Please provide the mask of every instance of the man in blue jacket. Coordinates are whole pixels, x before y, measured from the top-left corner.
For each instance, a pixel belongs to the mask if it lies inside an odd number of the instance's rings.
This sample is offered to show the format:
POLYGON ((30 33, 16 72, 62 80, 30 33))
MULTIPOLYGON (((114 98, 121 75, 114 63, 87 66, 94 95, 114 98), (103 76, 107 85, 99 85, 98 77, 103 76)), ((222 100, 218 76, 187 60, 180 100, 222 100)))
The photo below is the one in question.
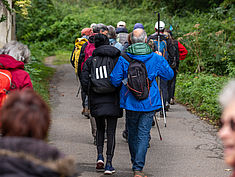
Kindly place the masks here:
POLYGON ((111 74, 111 81, 113 85, 117 87, 122 84, 120 94, 120 107, 126 109, 126 116, 128 132, 128 141, 132 165, 133 163, 132 169, 134 172, 134 176, 144 176, 142 171, 145 163, 145 159, 148 147, 150 132, 152 125, 153 117, 156 111, 162 107, 160 95, 158 87, 156 80, 156 77, 159 76, 163 79, 167 80, 171 80, 173 78, 174 74, 168 63, 165 58, 153 52, 147 43, 147 36, 146 32, 142 29, 135 29, 131 35, 131 39, 132 45, 127 48, 127 55, 132 59, 141 61, 145 64, 148 74, 148 78, 152 81, 149 94, 149 97, 143 100, 137 100, 132 93, 128 89, 124 82, 127 77, 129 62, 121 56, 119 57, 118 61, 111 74))

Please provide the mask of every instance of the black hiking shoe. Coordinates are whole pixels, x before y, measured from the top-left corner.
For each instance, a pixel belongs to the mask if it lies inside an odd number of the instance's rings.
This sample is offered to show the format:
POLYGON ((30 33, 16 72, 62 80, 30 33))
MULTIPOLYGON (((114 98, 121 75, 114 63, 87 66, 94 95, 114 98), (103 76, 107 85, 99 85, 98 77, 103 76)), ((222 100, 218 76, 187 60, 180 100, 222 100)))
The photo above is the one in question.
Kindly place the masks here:
POLYGON ((153 120, 152 122, 152 126, 155 126, 155 121, 153 120))
POLYGON ((122 134, 123 138, 127 141, 128 141, 128 134, 127 130, 124 130, 122 134))

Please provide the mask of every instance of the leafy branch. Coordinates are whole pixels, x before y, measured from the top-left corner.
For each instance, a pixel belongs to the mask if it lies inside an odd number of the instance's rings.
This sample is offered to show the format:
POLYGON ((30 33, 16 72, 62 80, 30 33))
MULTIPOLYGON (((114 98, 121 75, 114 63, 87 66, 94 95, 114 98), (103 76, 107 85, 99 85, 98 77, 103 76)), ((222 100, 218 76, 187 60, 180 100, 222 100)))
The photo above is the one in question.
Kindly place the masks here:
MULTIPOLYGON (((15 12, 19 13, 20 14, 25 17, 27 17, 28 13, 28 12, 27 8, 31 6, 31 0, 13 0, 13 5, 12 9, 11 7, 7 0, 0 0, 0 4, 2 4, 10 13, 15 12), (18 11, 15 9, 19 8, 20 10, 18 11)), ((0 23, 6 20, 7 19, 6 15, 3 14, 0 18, 0 23)))

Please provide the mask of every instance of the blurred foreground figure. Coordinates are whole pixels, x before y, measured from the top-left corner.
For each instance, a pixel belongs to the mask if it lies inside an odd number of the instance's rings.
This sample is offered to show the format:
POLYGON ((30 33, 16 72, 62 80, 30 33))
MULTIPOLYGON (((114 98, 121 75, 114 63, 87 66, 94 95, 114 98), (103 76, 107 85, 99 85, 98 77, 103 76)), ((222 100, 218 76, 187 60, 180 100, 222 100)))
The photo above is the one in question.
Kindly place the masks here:
POLYGON ((3 105, 0 114, 2 125, 1 132, 2 130, 2 136, 0 139, 0 176, 9 177, 34 177, 38 176, 43 177, 54 177, 67 176, 65 177, 73 176, 74 172, 74 164, 73 160, 66 157, 54 147, 49 146, 44 140, 45 140, 48 134, 48 130, 50 125, 50 118, 49 109, 45 102, 31 89, 28 88, 21 91, 17 91, 10 93, 3 105))
MULTIPOLYGON (((224 147, 224 158, 226 163, 230 166, 234 168, 235 168, 235 80, 231 80, 228 85, 225 87, 220 96, 220 102, 222 106, 223 110, 221 118, 222 126, 220 131, 219 132, 219 136, 222 140, 224 147)), ((235 177, 235 171, 234 171, 231 177, 235 177)))
POLYGON ((11 41, 3 46, 4 47, 0 49, 0 108, 6 98, 8 93, 14 90, 19 90, 25 88, 32 88, 33 86, 29 75, 24 69, 24 65, 29 61, 30 57, 30 51, 27 46, 19 42, 15 41, 11 41))

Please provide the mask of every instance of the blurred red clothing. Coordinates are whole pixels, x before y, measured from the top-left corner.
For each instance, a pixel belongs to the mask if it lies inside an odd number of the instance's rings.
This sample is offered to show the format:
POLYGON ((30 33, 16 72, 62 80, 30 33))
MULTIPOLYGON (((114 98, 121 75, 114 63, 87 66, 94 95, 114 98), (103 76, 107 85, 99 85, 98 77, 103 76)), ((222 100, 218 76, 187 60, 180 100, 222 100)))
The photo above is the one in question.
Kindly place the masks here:
POLYGON ((188 52, 186 48, 178 41, 178 45, 179 55, 179 60, 184 60, 185 59, 188 52))
POLYGON ((20 89, 26 88, 26 87, 30 88, 34 88, 33 87, 29 74, 24 70, 24 63, 20 61, 15 60, 14 58, 8 55, 4 54, 0 54, 0 68, 9 70, 11 72, 12 76, 12 86, 11 90, 20 89))

